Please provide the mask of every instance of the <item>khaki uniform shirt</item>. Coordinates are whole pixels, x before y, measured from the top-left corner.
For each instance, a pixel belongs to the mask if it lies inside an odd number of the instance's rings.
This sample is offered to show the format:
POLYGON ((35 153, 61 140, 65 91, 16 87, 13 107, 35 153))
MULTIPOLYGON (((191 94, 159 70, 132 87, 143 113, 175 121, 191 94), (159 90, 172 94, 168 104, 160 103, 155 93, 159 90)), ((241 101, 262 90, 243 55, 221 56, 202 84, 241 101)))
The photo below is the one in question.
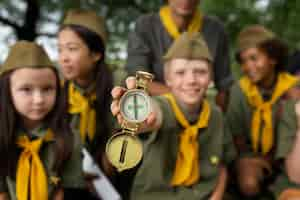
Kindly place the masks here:
MULTIPOLYGON (((173 42, 173 38, 169 34, 162 23, 162 22, 158 13, 154 13, 150 14, 144 15, 137 20, 135 28, 129 35, 128 40, 128 59, 125 68, 130 75, 134 75, 137 70, 141 70, 150 72, 154 74, 157 81, 164 83, 163 70, 163 57, 173 42)), ((218 90, 223 90, 228 89, 233 81, 233 79, 230 68, 228 39, 222 24, 217 19, 207 16, 203 16, 203 24, 201 32, 202 33, 214 60, 213 65, 214 81, 218 90)))
MULTIPOLYGON (((157 132, 149 133, 148 138, 143 140, 144 150, 144 157, 135 177, 131 193, 131 200, 177 200, 181 199, 196 200, 207 200, 214 189, 218 180, 219 172, 219 166, 220 162, 229 163, 234 157, 235 153, 230 135, 224 128, 223 120, 221 111, 211 104, 211 118, 210 116, 208 127, 199 130, 198 141, 199 145, 200 181, 191 187, 174 187, 170 186, 171 179, 173 175, 177 158, 178 147, 179 143, 179 136, 183 129, 177 121, 169 102, 163 97, 158 97, 157 100, 162 110, 163 118, 162 126, 157 132), (219 162, 214 162, 215 157, 219 162)), ((186 112, 185 115, 192 125, 198 120, 199 114, 196 116, 188 115, 186 112)))
MULTIPOLYGON (((39 152, 39 155, 45 169, 48 179, 48 186, 49 200, 53 193, 55 185, 51 182, 50 177, 53 176, 61 178, 61 187, 64 187, 69 184, 63 177, 65 177, 65 170, 62 171, 60 175, 56 174, 58 173, 53 170, 53 168, 55 161, 55 152, 54 148, 55 142, 53 141, 45 141, 47 142, 43 142, 42 146, 39 152)), ((9 198, 11 200, 17 200, 16 195, 16 182, 15 177, 5 177, 5 182, 1 184, 2 188, 0 190, 8 192, 9 198)), ((44 137, 47 132, 47 129, 40 127, 30 132, 28 136, 32 139, 37 139, 43 137, 44 137)), ((18 130, 19 136, 23 135, 26 131, 18 130)), ((20 152, 21 154, 22 150, 20 147, 20 152)))
MULTIPOLYGON (((80 124, 80 114, 70 114, 71 118, 71 127, 73 134, 74 142, 74 146, 71 158, 70 157, 70 162, 67 163, 66 167, 65 180, 69 183, 68 188, 82 188, 80 189, 86 188, 86 180, 85 182, 82 166, 83 156, 81 152, 82 148, 84 147, 88 149, 92 156, 94 156, 97 150, 97 149, 103 141, 98 140, 101 133, 101 122, 97 122, 96 125, 96 133, 93 141, 89 141, 88 136, 84 145, 82 141, 79 130, 80 124)), ((75 85, 75 88, 82 94, 83 94, 87 91, 77 86, 79 85, 75 85)), ((112 119, 111 115, 109 115, 110 119, 112 119)))
MULTIPOLYGON (((230 131, 233 135, 233 138, 243 138, 244 142, 243 149, 241 153, 240 151, 240 156, 258 156, 253 152, 251 140, 251 133, 252 115, 254 108, 249 104, 246 96, 240 87, 239 83, 235 83, 232 87, 230 91, 230 99, 228 107, 226 113, 226 123, 229 127, 230 131)), ((284 102, 284 98, 280 98, 272 107, 272 116, 273 130, 275 131, 277 130, 278 120, 280 116, 281 108, 284 102)), ((274 144, 276 145, 276 140, 274 144)))

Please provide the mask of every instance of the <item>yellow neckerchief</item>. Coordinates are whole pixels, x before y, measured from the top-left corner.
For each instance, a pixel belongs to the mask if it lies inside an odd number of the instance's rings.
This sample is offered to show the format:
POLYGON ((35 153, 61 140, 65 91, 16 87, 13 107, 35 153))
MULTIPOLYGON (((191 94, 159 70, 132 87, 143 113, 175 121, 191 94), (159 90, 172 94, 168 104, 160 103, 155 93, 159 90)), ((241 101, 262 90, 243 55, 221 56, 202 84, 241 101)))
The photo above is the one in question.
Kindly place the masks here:
POLYGON ((39 156, 39 151, 43 141, 49 141, 53 140, 53 134, 49 128, 44 137, 39 138, 32 141, 25 135, 19 136, 17 140, 17 145, 23 149, 22 153, 21 153, 18 161, 16 179, 16 192, 18 200, 25 200, 29 199, 28 195, 29 189, 29 183, 30 185, 30 199, 33 200, 42 200, 40 199, 47 200, 48 198, 48 188, 47 175, 44 168, 43 164, 39 156))
POLYGON ((90 106, 91 102, 95 101, 96 99, 96 95, 97 94, 93 93, 88 97, 84 96, 75 88, 74 83, 70 83, 68 90, 69 100, 68 98, 69 106, 69 113, 74 114, 80 114, 80 135, 83 142, 87 141, 86 140, 87 135, 90 141, 94 139, 96 128, 96 113, 95 109, 90 106))
MULTIPOLYGON (((171 11, 169 6, 163 6, 160 10, 159 15, 160 13, 160 18, 164 26, 169 34, 175 39, 176 39, 180 36, 180 32, 178 29, 178 28, 173 20, 171 15, 171 11)), ((203 21, 203 17, 199 11, 197 10, 196 10, 192 19, 188 27, 187 31, 190 33, 200 32, 202 27, 203 21)))
POLYGON ((288 90, 298 82, 298 79, 294 76, 290 75, 287 73, 279 73, 278 76, 276 85, 271 98, 269 101, 264 101, 260 94, 258 89, 256 85, 251 82, 248 77, 245 76, 240 79, 239 83, 242 90, 246 96, 249 103, 255 109, 252 115, 251 133, 251 137, 252 145, 254 152, 258 153, 259 137, 259 131, 260 133, 262 123, 264 123, 264 126, 262 130, 261 139, 262 139, 261 144, 262 153, 265 154, 269 152, 272 149, 274 141, 272 121, 272 105, 288 90))
POLYGON ((163 95, 168 99, 170 103, 174 113, 177 120, 184 128, 183 132, 180 135, 179 149, 177 154, 177 158, 175 170, 171 182, 171 186, 190 186, 197 182, 200 177, 199 154, 199 146, 197 138, 198 134, 198 129, 207 127, 210 116, 210 112, 211 112, 209 103, 205 100, 203 101, 202 110, 199 116, 197 123, 191 126, 178 106, 174 97, 171 93, 163 95))

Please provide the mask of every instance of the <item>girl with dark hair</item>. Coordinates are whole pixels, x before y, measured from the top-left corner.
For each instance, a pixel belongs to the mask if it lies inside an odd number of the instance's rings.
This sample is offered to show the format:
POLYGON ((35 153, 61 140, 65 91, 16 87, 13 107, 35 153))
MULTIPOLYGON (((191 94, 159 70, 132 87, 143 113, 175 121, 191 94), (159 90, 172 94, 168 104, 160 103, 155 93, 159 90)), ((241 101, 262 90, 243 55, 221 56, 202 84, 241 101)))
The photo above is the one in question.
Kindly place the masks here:
POLYGON ((276 162, 275 153, 278 135, 277 129, 278 122, 281 117, 282 106, 287 99, 298 98, 300 93, 298 87, 299 81, 296 77, 286 72, 287 48, 271 31, 260 25, 254 25, 245 28, 240 33, 238 39, 238 52, 236 57, 241 66, 243 74, 242 78, 231 88, 230 100, 226 116, 227 124, 233 136, 239 156, 236 162, 236 171, 237 183, 241 196, 237 199, 248 197, 249 199, 272 198, 271 195, 270 187, 278 173, 279 168, 276 162))
POLYGON ((105 55, 106 31, 103 19, 98 16, 93 11, 73 10, 68 12, 65 18, 58 34, 59 63, 65 80, 64 85, 64 91, 67 93, 66 98, 68 102, 68 111, 69 115, 68 119, 72 127, 75 139, 75 146, 74 153, 71 159, 71 165, 67 166, 70 174, 68 177, 73 183, 70 187, 70 192, 65 192, 66 198, 69 194, 71 199, 93 199, 93 197, 88 197, 89 193, 86 187, 85 175, 82 170, 82 161, 81 150, 84 146, 90 152, 106 175, 111 178, 113 170, 105 155, 105 145, 111 132, 111 116, 109 110, 110 100, 110 92, 112 88, 112 75, 104 61, 105 55))
POLYGON ((32 42, 21 41, 13 45, 8 56, 1 69, 0 78, 0 105, 1 109, 0 116, 0 172, 1 176, 0 191, 0 199, 22 200, 33 199, 62 199, 62 189, 67 182, 63 179, 64 167, 71 154, 72 146, 72 135, 65 117, 66 115, 64 101, 61 93, 60 82, 57 70, 51 62, 43 48, 32 42))
MULTIPOLYGON (((257 46, 256 50, 257 50, 266 55, 269 59, 274 61, 275 62, 273 66, 271 67, 274 67, 276 73, 282 71, 286 71, 288 70, 284 67, 287 65, 288 57, 288 48, 285 43, 277 38, 270 38, 257 44, 257 46)), ((241 64, 243 67, 243 60, 241 57, 241 52, 239 52, 236 54, 236 58, 240 65, 241 64)))

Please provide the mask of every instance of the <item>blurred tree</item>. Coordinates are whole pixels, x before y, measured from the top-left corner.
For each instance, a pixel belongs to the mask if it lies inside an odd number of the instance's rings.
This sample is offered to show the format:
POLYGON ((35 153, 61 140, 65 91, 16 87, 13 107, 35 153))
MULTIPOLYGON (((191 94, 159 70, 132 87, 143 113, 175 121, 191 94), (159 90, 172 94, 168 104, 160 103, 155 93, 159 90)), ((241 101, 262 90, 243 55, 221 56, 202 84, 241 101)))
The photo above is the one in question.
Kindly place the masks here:
MULTIPOLYGON (((123 60, 126 56, 125 49, 127 42, 127 35, 130 29, 134 28, 134 22, 139 15, 149 12, 157 10, 164 0, 153 0, 149 1, 141 0, 65 0, 0 0, 0 23, 11 28, 14 34, 10 34, 6 37, 12 37, 16 39, 20 39, 33 40, 39 37, 53 38, 56 34, 65 11, 71 8, 79 8, 92 9, 96 11, 101 15, 106 17, 108 29, 111 34, 110 41, 108 47, 109 57, 114 60, 123 60)), ((265 25, 273 30, 280 36, 286 40, 291 47, 295 48, 300 46, 300 34, 298 34, 300 27, 300 20, 297 20, 300 15, 300 3, 297 4, 296 0, 203 0, 201 4, 203 12, 210 14, 215 15, 223 21, 230 38, 232 47, 234 50, 235 39, 238 32, 246 25, 258 23, 265 25)))
POLYGON ((262 24, 266 26, 271 29, 288 43, 290 47, 295 48, 300 46, 300 34, 298 34, 300 27, 300 21, 296 19, 300 16, 300 4, 295 0, 226 0, 221 0, 223 1, 213 0, 207 1, 203 0, 203 8, 206 12, 211 13, 219 17, 225 24, 233 45, 238 32, 245 26, 251 24, 262 24))
POLYGON ((153 0, 149 1, 137 0, 104 0, 100 1, 94 0, 65 0, 63 1, 55 0, 0 0, 0 4, 1 8, 0 13, 0 23, 9 27, 13 30, 14 36, 8 34, 8 37, 15 37, 16 39, 33 40, 40 36, 53 37, 56 35, 60 23, 63 17, 63 13, 70 8, 81 8, 94 10, 106 18, 109 31, 111 33, 111 41, 108 47, 110 52, 116 52, 126 45, 126 39, 128 31, 132 28, 135 20, 140 14, 145 13, 158 8, 161 0, 153 0))
MULTIPOLYGON (((260 24, 264 25, 272 30, 289 45, 291 51, 300 47, 300 34, 298 33, 300 29, 300 20, 297 19, 300 17, 300 3, 295 0, 224 0, 220 1, 216 0, 203 0, 202 6, 204 11, 217 16, 223 21, 230 38, 232 58, 234 56, 236 40, 237 35, 242 28, 251 24, 260 24)), ((233 71, 238 76, 240 72, 237 64, 233 62, 233 71)))

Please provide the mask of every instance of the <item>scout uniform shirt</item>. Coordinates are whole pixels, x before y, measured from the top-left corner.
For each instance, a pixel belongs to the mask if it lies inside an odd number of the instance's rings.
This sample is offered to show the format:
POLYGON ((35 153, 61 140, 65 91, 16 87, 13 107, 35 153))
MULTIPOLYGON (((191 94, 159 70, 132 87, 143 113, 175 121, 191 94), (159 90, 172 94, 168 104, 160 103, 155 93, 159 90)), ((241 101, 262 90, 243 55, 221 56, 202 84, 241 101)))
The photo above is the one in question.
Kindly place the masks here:
POLYGON ((278 136, 277 148, 275 154, 275 159, 280 160, 281 160, 280 167, 280 172, 273 186, 272 187, 272 188, 277 198, 283 190, 290 188, 295 188, 300 189, 300 185, 290 182, 288 176, 287 176, 284 164, 284 160, 288 154, 292 149, 294 147, 297 130, 298 126, 297 117, 295 112, 295 108, 296 100, 290 100, 285 104, 283 108, 283 112, 281 120, 279 121, 277 138, 278 136))
MULTIPOLYGON (((137 70, 147 71, 153 73, 157 81, 164 82, 163 73, 163 57, 174 41, 174 39, 167 31, 163 23, 159 13, 154 13, 141 16, 136 23, 135 30, 128 35, 128 59, 125 68, 130 75, 134 75, 137 70)), ((199 22, 201 26, 200 30, 206 42, 214 60, 213 67, 214 81, 218 90, 223 90, 229 88, 233 80, 230 69, 229 56, 229 49, 227 41, 227 37, 225 33, 224 28, 218 20, 208 16, 203 16, 202 22, 199 22)))
MULTIPOLYGON (((30 141, 43 138, 43 141, 39 150, 38 154, 44 168, 46 175, 48 186, 48 199, 50 199, 53 194, 54 189, 57 184, 60 184, 60 187, 65 187, 64 183, 68 185, 67 181, 63 180, 62 178, 64 175, 64 170, 58 174, 58 172, 53 171, 53 168, 55 160, 55 152, 54 147, 55 143, 53 138, 49 137, 48 133, 48 129, 42 126, 33 130, 26 135, 30 141)), ((3 192, 8 192, 9 200, 17 200, 16 193, 16 184, 17 176, 13 177, 7 177, 1 180, 5 180, 1 184, 0 190, 3 192)), ((26 131, 19 129, 18 132, 18 138, 25 136, 26 131)), ((23 150, 20 146, 20 150, 18 154, 18 160, 23 150)), ((28 195, 31 192, 28 188, 28 195)), ((25 183, 21 185, 24 188, 25 183)), ((16 168, 18 170, 18 164, 16 168)), ((26 174, 22 174, 23 177, 26 174)), ((29 174, 29 180, 31 177, 29 174)))
MULTIPOLYGON (((157 97, 156 99, 160 106, 163 114, 163 119, 161 127, 157 132, 150 133, 148 138, 143 141, 144 149, 144 157, 140 167, 137 172, 133 185, 130 199, 137 200, 177 200, 181 199, 198 200, 206 200, 212 193, 217 183, 219 175, 219 167, 220 162, 228 162, 232 160, 235 153, 230 135, 225 132, 223 128, 223 120, 221 111, 217 107, 210 104, 210 115, 207 127, 199 129, 198 135, 196 141, 199 145, 199 152, 200 178, 196 183, 190 186, 171 186, 171 180, 174 173, 179 145, 179 135, 184 129, 177 121, 173 110, 168 100, 164 97, 157 97)), ((199 113, 192 115, 187 113, 183 110, 184 115, 189 122, 193 125, 199 119, 199 113)))
MULTIPOLYGON (((73 183, 68 188, 82 188, 80 189, 86 188, 86 181, 85 181, 82 167, 82 163, 83 157, 81 151, 84 146, 88 151, 94 156, 98 149, 101 143, 106 141, 100 141, 101 127, 101 123, 97 122, 97 119, 95 118, 96 127, 95 132, 92 139, 87 133, 84 139, 80 131, 81 121, 81 113, 71 113, 69 108, 69 114, 71 118, 70 121, 74 139, 74 146, 72 155, 66 167, 65 179, 66 179, 68 183, 73 183)), ((84 89, 72 82, 69 82, 69 88, 72 87, 75 91, 80 93, 83 96, 94 91, 96 86, 92 84, 88 89, 84 89)), ((93 104, 95 103, 91 99, 89 103, 90 108, 95 109, 93 104)), ((92 123, 90 119, 87 120, 87 125, 90 125, 92 123)), ((70 99, 70 95, 68 98, 70 99)))
MULTIPOLYGON (((300 82, 296 82, 277 99, 271 106, 271 116, 273 140, 273 144, 270 150, 265 154, 262 153, 263 149, 262 132, 264 126, 264 122, 261 123, 261 127, 258 129, 259 133, 257 148, 257 152, 255 152, 253 148, 252 137, 252 125, 253 115, 255 108, 251 106, 247 97, 241 86, 240 81, 232 86, 230 93, 230 100, 228 108, 226 114, 226 123, 230 131, 233 135, 234 140, 238 143, 238 148, 241 157, 250 156, 250 157, 260 155, 269 155, 273 156, 274 152, 274 148, 276 145, 276 138, 275 133, 277 129, 278 121, 281 116, 282 106, 285 99, 289 98, 287 94, 289 90, 295 88, 294 86, 298 85, 300 82)), ((265 91, 261 90, 259 92, 261 96, 264 101, 269 101, 274 93, 276 85, 272 90, 265 91)), ((285 77, 290 76, 289 80, 296 78, 283 73, 285 77)))

